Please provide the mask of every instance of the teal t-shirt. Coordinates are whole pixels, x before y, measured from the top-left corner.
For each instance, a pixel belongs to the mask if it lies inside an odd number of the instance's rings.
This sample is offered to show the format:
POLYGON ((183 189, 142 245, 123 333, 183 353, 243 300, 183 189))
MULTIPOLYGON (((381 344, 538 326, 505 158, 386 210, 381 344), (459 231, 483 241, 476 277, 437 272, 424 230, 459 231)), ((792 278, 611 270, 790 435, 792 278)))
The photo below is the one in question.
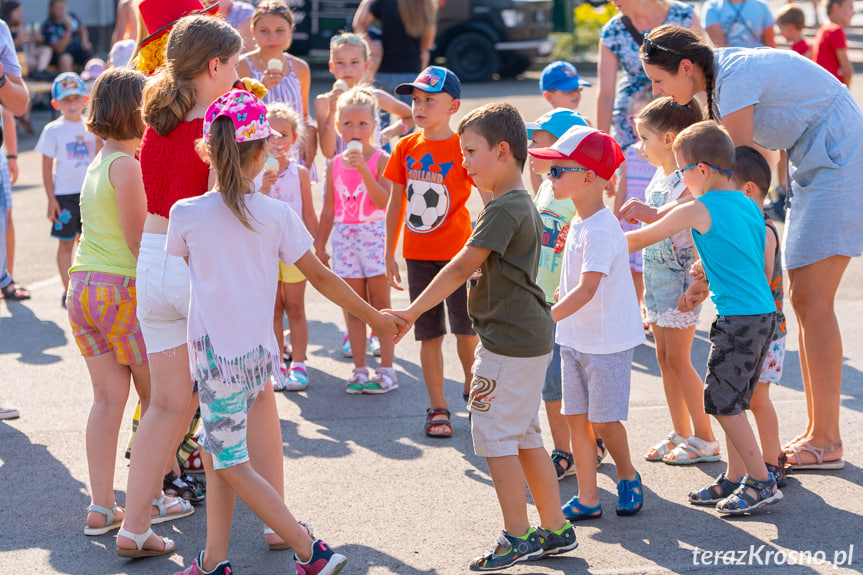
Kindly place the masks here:
POLYGON ((534 203, 539 213, 543 226, 540 257, 536 282, 543 290, 548 303, 555 303, 554 293, 560 282, 561 269, 565 244, 570 222, 577 212, 571 200, 559 200, 554 198, 550 180, 544 180, 541 185, 534 199, 534 203))

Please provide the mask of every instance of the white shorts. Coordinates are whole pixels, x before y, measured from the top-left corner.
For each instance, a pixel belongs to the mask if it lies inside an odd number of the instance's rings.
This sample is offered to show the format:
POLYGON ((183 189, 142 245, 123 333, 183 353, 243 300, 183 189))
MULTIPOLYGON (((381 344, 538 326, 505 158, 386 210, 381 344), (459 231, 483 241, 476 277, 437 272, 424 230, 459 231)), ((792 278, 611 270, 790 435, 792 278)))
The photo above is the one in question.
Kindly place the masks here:
POLYGON ((171 349, 187 343, 187 320, 190 302, 190 278, 189 269, 184 259, 166 254, 165 249, 166 234, 143 233, 138 259, 136 275, 137 299, 137 315, 148 354, 152 354, 171 349))

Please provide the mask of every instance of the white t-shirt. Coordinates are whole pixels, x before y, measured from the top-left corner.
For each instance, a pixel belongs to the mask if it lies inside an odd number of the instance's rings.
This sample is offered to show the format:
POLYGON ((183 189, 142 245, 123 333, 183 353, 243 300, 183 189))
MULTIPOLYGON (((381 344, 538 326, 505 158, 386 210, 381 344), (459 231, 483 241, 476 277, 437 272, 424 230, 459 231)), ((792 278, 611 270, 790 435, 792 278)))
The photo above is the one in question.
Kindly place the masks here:
POLYGON ((80 194, 88 166, 95 157, 97 144, 96 136, 86 130, 83 120, 76 122, 71 122, 62 117, 45 125, 34 150, 54 160, 54 192, 56 196, 80 194))
POLYGON ((645 341, 640 312, 629 265, 629 256, 626 238, 612 212, 605 208, 585 220, 573 219, 567 236, 562 269, 559 300, 576 288, 583 272, 599 272, 604 275, 593 298, 578 311, 557 323, 556 341, 559 345, 571 348, 583 353, 596 354, 609 354, 629 350, 645 341))
POLYGON ((278 281, 278 259, 288 265, 293 264, 309 250, 314 242, 296 213, 285 203, 258 193, 248 194, 246 200, 250 223, 255 231, 247 229, 225 205, 219 192, 211 191, 201 196, 178 201, 171 209, 165 251, 170 255, 189 258, 191 296, 188 320, 188 338, 190 345, 208 335, 219 364, 241 357, 261 347, 278 357, 279 349, 273 330, 273 312, 278 281))

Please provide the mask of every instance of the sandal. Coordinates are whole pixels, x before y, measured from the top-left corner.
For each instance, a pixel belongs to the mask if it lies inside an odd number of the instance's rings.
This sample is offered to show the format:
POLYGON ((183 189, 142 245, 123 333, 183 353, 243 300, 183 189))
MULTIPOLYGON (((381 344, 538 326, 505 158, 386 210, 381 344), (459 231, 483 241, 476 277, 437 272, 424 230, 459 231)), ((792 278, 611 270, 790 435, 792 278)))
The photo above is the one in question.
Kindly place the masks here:
POLYGON ((375 376, 370 379, 364 386, 363 393, 370 394, 384 394, 398 388, 398 380, 395 370, 391 367, 379 367, 375 372, 375 376))
POLYGON ((452 436, 451 414, 449 410, 445 408, 437 408, 433 409, 429 408, 427 411, 425 430, 425 434, 429 437, 442 438, 448 438, 452 436), (444 427, 448 430, 441 432, 434 432, 430 430, 436 427, 444 427))
POLYGON ((694 435, 691 436, 683 443, 674 448, 674 450, 664 456, 662 460, 665 463, 671 465, 687 465, 705 462, 710 462, 719 461, 721 457, 718 439, 708 442, 694 435))
MULTIPOLYGON (((269 549, 274 551, 291 550, 291 545, 284 541, 280 537, 278 542, 271 543, 267 543, 269 549)), ((306 529, 311 539, 314 540, 314 532, 312 526, 308 523, 304 521, 298 521, 298 523, 306 529)), ((268 535, 277 535, 274 530, 265 526, 264 531, 265 538, 268 535)))
POLYGON ((678 446, 686 442, 686 439, 672 431, 667 436, 664 440, 651 448, 645 456, 645 460, 655 462, 662 461, 664 457, 678 446), (650 454, 654 452, 654 456, 650 454))
POLYGON ((689 503, 695 505, 714 505, 733 494, 735 490, 739 487, 740 483, 729 480, 723 472, 715 479, 713 483, 698 491, 691 492, 689 495, 689 503))
POLYGON ((608 449, 601 438, 596 438, 595 440, 597 449, 598 451, 596 457, 596 467, 598 468, 608 453, 608 449))
POLYGON ((733 494, 717 503, 716 509, 720 514, 739 515, 749 513, 763 506, 776 504, 784 498, 782 492, 777 488, 775 478, 770 474, 768 481, 758 481, 748 476, 744 478, 733 494), (755 495, 750 495, 749 489, 755 490, 755 495))
POLYGON ((777 464, 773 464, 765 462, 765 464, 769 472, 772 473, 776 480, 777 486, 781 488, 786 486, 787 482, 787 475, 791 472, 791 468, 788 466, 787 459, 787 454, 783 452, 777 459, 777 464))
POLYGON ((3 297, 7 300, 16 301, 27 300, 31 299, 31 294, 28 289, 21 286, 12 280, 8 285, 2 288, 3 297))
POLYGON ((181 498, 193 504, 202 503, 205 499, 205 495, 195 487, 188 483, 183 477, 179 477, 172 471, 171 471, 163 477, 163 491, 165 495, 177 498, 181 498))
POLYGON ((121 520, 114 521, 114 513, 118 510, 123 510, 116 505, 115 503, 111 509, 110 509, 94 504, 90 504, 87 509, 88 512, 97 512, 103 514, 106 518, 106 522, 104 526, 100 527, 90 527, 85 525, 84 534, 90 536, 96 536, 105 534, 120 527, 123 521, 121 520))
POLYGON ((117 555, 121 557, 130 558, 141 558, 152 557, 170 554, 174 551, 175 547, 173 540, 165 537, 159 537, 164 544, 164 548, 161 550, 144 549, 143 547, 146 542, 153 533, 152 529, 148 529, 144 534, 136 534, 124 529, 120 529, 118 535, 132 540, 136 545, 137 549, 129 549, 117 548, 117 555))
POLYGON ((365 385, 369 380, 369 372, 367 367, 358 367, 353 369, 352 377, 347 382, 346 389, 346 393, 351 394, 362 394, 364 390, 365 385))
POLYGON ((297 366, 293 366, 288 371, 287 381, 283 388, 286 391, 303 391, 308 387, 309 381, 307 370, 305 368, 297 366))
POLYGON ((825 462, 824 457, 826 453, 831 453, 842 447, 842 440, 824 447, 814 446, 805 441, 792 446, 786 452, 788 456, 794 457, 794 461, 788 465, 793 470, 836 470, 843 469, 845 465, 844 459, 839 459, 825 462), (815 461, 811 463, 802 463, 803 458, 800 456, 807 452, 815 456, 815 461))
POLYGON ((577 496, 570 499, 562 508, 562 512, 567 519, 572 522, 594 519, 602 517, 602 511, 601 504, 592 507, 584 505, 580 502, 577 496))
POLYGON ((575 474, 574 461, 572 454, 563 450, 558 449, 554 449, 551 455, 551 460, 554 465, 556 471, 558 482, 565 477, 575 474), (562 466, 562 462, 566 462, 566 467, 562 466))
POLYGON ((186 517, 193 514, 195 510, 189 502, 181 498, 175 498, 173 503, 166 503, 166 497, 163 492, 159 498, 152 501, 152 506, 157 507, 159 512, 158 516, 151 516, 151 525, 157 524, 186 517), (169 513, 168 509, 180 504, 181 510, 175 513, 169 513))
POLYGON ((643 508, 643 492, 640 474, 637 471, 635 480, 621 479, 618 483, 617 487, 618 493, 618 503, 615 509, 617 516, 631 516, 636 514, 643 508))

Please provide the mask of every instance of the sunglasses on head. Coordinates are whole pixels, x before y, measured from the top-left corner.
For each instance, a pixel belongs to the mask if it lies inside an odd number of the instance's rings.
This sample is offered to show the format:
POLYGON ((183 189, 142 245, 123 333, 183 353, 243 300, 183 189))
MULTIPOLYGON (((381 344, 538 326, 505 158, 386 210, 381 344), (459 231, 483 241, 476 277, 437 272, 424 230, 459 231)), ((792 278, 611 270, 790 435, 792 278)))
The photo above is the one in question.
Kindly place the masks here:
POLYGON ((561 177, 563 173, 570 172, 576 172, 589 171, 589 169, 580 167, 572 167, 550 166, 548 174, 551 179, 557 179, 561 177))
POLYGON ((363 41, 361 36, 353 33, 345 33, 331 37, 331 45, 338 47, 346 43, 354 45, 360 45, 363 41))
POLYGON ((649 57, 659 51, 677 55, 682 57, 686 57, 686 55, 679 51, 658 44, 647 37, 648 32, 645 32, 643 39, 643 49, 645 56, 649 57))

